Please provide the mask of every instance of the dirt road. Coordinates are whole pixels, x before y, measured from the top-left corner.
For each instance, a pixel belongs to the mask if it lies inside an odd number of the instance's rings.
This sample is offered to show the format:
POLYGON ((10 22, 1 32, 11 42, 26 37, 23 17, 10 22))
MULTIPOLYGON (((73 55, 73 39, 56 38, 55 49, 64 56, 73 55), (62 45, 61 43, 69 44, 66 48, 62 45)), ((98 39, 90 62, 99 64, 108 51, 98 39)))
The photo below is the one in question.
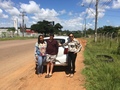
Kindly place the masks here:
POLYGON ((35 73, 34 52, 34 45, 36 41, 36 39, 31 39, 33 40, 22 40, 4 41, 0 41, 0 90, 85 90, 85 88, 83 86, 84 82, 84 78, 81 74, 81 71, 84 67, 83 61, 84 59, 83 54, 85 43, 85 41, 79 39, 82 44, 83 47, 81 52, 79 53, 78 54, 76 62, 76 72, 73 78, 67 77, 65 75, 64 67, 54 67, 54 69, 53 76, 50 78, 45 78, 43 77, 47 74, 45 72, 42 77, 38 77, 35 73))

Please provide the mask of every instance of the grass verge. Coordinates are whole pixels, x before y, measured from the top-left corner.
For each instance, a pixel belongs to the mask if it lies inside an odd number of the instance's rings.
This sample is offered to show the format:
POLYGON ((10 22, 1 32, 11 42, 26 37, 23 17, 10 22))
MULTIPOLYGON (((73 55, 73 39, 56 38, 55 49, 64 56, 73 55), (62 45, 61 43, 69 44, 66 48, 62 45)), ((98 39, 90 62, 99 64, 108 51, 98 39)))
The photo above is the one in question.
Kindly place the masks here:
POLYGON ((85 68, 82 72, 85 76, 86 77, 86 81, 85 86, 87 90, 120 90, 120 67, 119 69, 120 61, 120 55, 116 53, 118 52, 117 51, 118 43, 115 43, 115 41, 112 42, 112 46, 108 43, 110 42, 93 42, 93 40, 88 39, 87 42, 87 44, 85 48, 84 54, 85 60, 84 59, 85 68), (107 62, 104 60, 108 58, 103 57, 100 58, 96 56, 98 55, 106 55, 110 56, 115 60, 111 62, 107 62))

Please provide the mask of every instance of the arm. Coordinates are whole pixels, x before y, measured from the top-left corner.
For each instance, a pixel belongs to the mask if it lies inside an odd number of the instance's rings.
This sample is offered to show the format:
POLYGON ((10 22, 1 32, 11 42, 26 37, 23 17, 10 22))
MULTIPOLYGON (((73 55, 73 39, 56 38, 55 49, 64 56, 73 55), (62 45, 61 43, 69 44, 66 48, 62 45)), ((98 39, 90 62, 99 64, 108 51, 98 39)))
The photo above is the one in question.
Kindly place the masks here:
POLYGON ((61 46, 64 48, 68 45, 69 41, 67 41, 67 42, 62 44, 61 46))
POLYGON ((38 56, 40 53, 38 45, 38 43, 37 44, 36 42, 34 51, 35 57, 36 61, 38 58, 38 56))
POLYGON ((81 51, 82 46, 78 40, 76 40, 76 47, 77 49, 75 53, 77 53, 81 51))

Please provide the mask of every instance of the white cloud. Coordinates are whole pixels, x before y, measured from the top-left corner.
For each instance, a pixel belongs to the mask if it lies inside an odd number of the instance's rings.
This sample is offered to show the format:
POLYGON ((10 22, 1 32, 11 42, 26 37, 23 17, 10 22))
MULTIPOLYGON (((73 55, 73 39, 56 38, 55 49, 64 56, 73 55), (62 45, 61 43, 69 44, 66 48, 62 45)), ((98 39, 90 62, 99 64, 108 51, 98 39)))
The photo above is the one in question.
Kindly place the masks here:
POLYGON ((5 1, 7 0, 2 0, 4 1, 0 0, 0 8, 5 9, 11 9, 13 4, 14 3, 10 1, 12 0, 5 1))
MULTIPOLYGON (((100 0, 98 7, 98 19, 101 18, 103 18, 105 14, 106 10, 106 9, 110 9, 110 6, 105 5, 104 3, 106 2, 110 2, 112 0, 100 0)), ((86 7, 86 11, 80 15, 85 15, 87 12, 87 18, 91 19, 89 18, 95 18, 96 10, 95 12, 95 7, 93 8, 85 6, 86 7)), ((83 5, 90 4, 91 2, 91 0, 83 0, 82 4, 83 2, 83 5)), ((95 5, 96 1, 97 0, 92 0, 92 4, 95 5)))
POLYGON ((29 1, 29 4, 27 4, 21 3, 20 5, 21 9, 19 10, 24 11, 27 13, 38 13, 40 10, 39 6, 41 5, 35 4, 37 3, 33 1, 29 1))
POLYGON ((59 12, 61 15, 66 13, 66 10, 61 10, 63 11, 59 11, 59 12))
POLYGON ((87 18, 95 18, 95 10, 91 8, 87 8, 86 10, 87 16, 87 18))
POLYGON ((3 12, 1 8, 0 11, 0 18, 8 18, 8 15, 3 14, 3 12))
MULTIPOLYGON (((25 13, 27 14, 32 14, 28 17, 30 18, 29 21, 27 18, 27 22, 32 23, 32 24, 39 21, 45 20, 52 21, 56 20, 56 19, 59 14, 53 9, 51 9, 51 10, 47 8, 48 9, 40 8, 40 4, 39 6, 36 2, 32 1, 29 1, 29 4, 27 4, 21 3, 20 5, 21 9, 19 10, 27 12, 25 13), (32 20, 30 20, 31 18, 32 20)), ((60 12, 62 13, 61 14, 65 13, 65 10, 64 10, 60 12)), ((29 25, 30 27, 30 24, 29 25)))
POLYGON ((120 0, 114 0, 113 2, 113 6, 111 6, 115 9, 116 9, 120 8, 120 0))
POLYGON ((79 17, 77 18, 72 19, 68 20, 64 20, 60 22, 62 22, 61 25, 65 28, 63 29, 69 30, 67 29, 72 30, 81 30, 82 24, 81 25, 82 20, 83 19, 79 17))
MULTIPOLYGON (((13 7, 14 3, 12 2, 10 1, 12 0, 5 1, 7 0, 0 0, 0 7, 5 11, 3 12, 2 10, 2 13, 5 13, 6 11, 6 14, 15 15, 19 15, 19 10, 15 7, 13 7)), ((7 18, 11 16, 9 16, 4 14, 0 15, 3 17, 1 18, 7 18)))
POLYGON ((48 9, 43 9, 43 7, 40 11, 40 12, 33 14, 35 15, 31 17, 32 19, 36 21, 41 20, 45 20, 43 19, 47 20, 46 19, 48 20, 51 19, 49 20, 53 19, 54 21, 53 17, 54 18, 59 15, 58 14, 53 8, 52 10, 48 9))
POLYGON ((105 14, 105 9, 103 8, 99 8, 98 11, 98 18, 103 18, 105 14))
MULTIPOLYGON (((82 4, 83 3, 87 3, 87 4, 91 3, 91 0, 83 0, 82 4)), ((97 0, 92 0, 92 3, 95 3, 96 1, 97 0)))
POLYGON ((54 9, 50 10, 51 9, 41 9, 41 12, 43 16, 45 16, 56 17, 58 14, 54 9))
POLYGON ((1 15, 3 11, 1 10, 3 9, 0 9, 0 13, 1 15))
POLYGON ((19 15, 20 13, 18 9, 14 7, 11 9, 6 9, 5 11, 12 15, 19 15))

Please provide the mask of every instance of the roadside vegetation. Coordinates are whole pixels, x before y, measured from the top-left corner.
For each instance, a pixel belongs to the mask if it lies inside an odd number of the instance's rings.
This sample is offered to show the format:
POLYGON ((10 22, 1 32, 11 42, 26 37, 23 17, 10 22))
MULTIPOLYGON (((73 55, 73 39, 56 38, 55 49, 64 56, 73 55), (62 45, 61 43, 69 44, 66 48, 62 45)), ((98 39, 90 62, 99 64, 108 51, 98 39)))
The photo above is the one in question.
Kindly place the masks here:
MULTIPOLYGON (((85 70, 84 68, 82 72, 84 74, 86 78, 85 77, 86 82, 85 84, 86 90, 120 90, 120 67, 119 69, 120 62, 120 42, 117 41, 117 38, 113 38, 112 40, 109 38, 104 39, 106 38, 98 39, 97 43, 96 41, 95 43, 94 40, 90 38, 88 39, 87 40, 87 44, 85 48, 84 55, 85 58, 84 62, 85 66, 85 70), (112 59, 111 59, 103 56, 106 55, 112 57, 112 59), (104 57, 99 57, 97 56, 101 56, 100 55, 104 57)), ((120 41, 120 36, 119 39, 120 41)))
POLYGON ((0 41, 13 40, 20 40, 33 39, 37 37, 21 37, 17 36, 19 37, 10 37, 0 38, 0 41))

